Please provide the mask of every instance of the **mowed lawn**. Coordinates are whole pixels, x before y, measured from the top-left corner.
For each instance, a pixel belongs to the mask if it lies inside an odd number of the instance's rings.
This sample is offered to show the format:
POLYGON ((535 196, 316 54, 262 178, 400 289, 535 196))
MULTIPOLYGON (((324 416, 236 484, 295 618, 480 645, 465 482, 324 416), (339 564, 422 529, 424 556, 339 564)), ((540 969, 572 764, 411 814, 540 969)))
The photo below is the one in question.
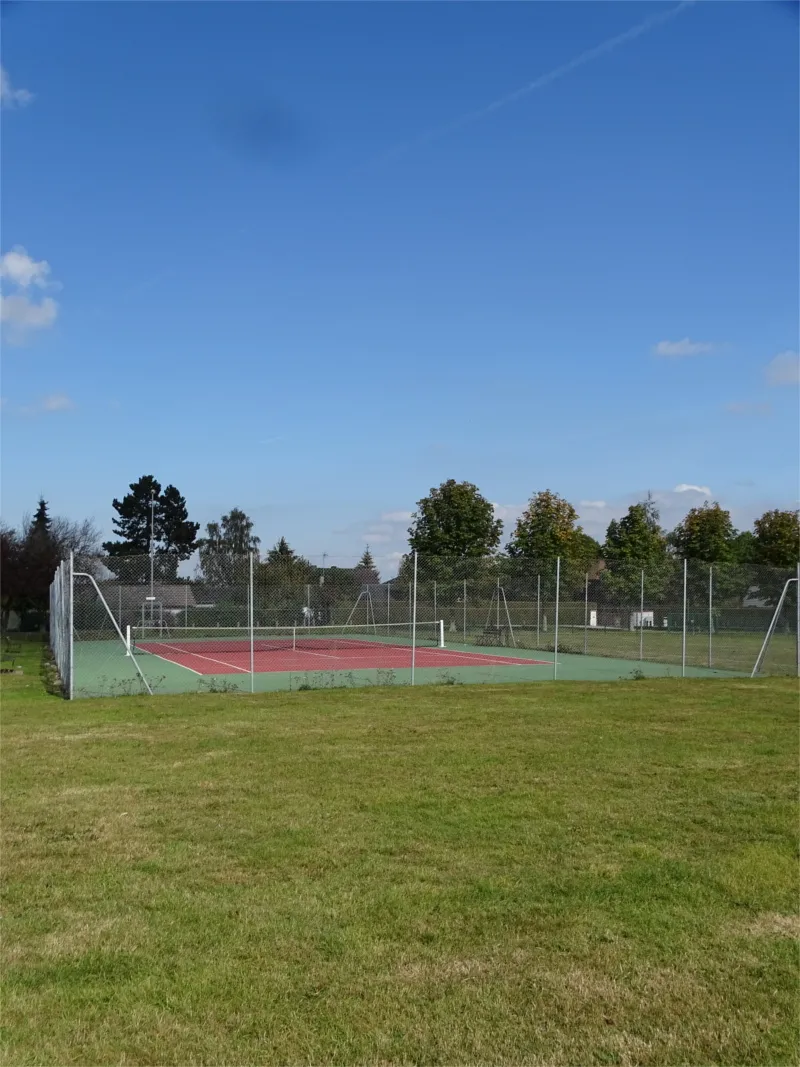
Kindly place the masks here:
POLYGON ((483 686, 63 701, 44 692, 31 651, 26 676, 4 679, 2 756, 4 1064, 705 1064, 793 1064, 798 1062, 798 705, 796 680, 641 681, 483 686))

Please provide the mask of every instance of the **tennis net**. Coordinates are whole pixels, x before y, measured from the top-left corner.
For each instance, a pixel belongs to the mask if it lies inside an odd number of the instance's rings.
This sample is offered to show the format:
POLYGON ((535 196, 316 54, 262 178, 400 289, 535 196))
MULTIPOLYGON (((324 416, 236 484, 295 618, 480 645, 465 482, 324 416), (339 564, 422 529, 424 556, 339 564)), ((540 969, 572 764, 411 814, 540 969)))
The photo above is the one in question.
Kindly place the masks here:
MULTIPOLYGON (((415 638, 408 622, 349 625, 255 627, 252 632, 252 649, 254 653, 376 649, 411 649, 414 642, 417 647, 444 647, 444 626, 441 621, 416 623, 415 638)), ((191 654, 223 653, 249 655, 251 648, 251 630, 245 627, 194 627, 132 626, 128 640, 129 650, 135 653, 166 654, 180 652, 191 654)))

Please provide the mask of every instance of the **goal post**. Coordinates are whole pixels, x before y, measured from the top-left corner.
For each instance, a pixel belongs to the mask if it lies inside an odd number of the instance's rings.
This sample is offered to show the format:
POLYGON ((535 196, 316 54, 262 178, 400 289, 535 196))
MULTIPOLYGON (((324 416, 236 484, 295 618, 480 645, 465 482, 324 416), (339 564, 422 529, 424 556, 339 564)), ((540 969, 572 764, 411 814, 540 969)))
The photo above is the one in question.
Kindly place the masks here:
MULTIPOLYGON (((755 678, 761 673, 770 647, 774 643, 778 626, 782 619, 788 620, 789 607, 787 603, 790 591, 794 585, 798 601, 800 602, 800 573, 798 577, 790 578, 786 580, 777 603, 750 677, 755 678)), ((800 620, 800 604, 798 602, 795 623, 795 640, 794 671, 787 670, 786 673, 797 673, 800 677, 800 620)))

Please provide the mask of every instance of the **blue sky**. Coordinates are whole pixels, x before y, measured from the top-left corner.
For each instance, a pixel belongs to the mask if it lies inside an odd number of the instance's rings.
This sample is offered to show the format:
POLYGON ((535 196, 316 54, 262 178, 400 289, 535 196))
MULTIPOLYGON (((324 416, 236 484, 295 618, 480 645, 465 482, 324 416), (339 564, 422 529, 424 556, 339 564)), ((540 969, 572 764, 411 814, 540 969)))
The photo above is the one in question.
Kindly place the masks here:
POLYGON ((593 535, 649 488, 658 495, 668 525, 708 495, 728 506, 741 526, 768 507, 795 506, 798 495, 798 61, 796 8, 765 2, 644 5, 639 3, 401 4, 216 3, 12 4, 3 14, 3 516, 15 523, 42 492, 58 514, 93 517, 110 533, 111 499, 145 472, 177 485, 202 524, 237 504, 253 516, 265 546, 283 535, 307 554, 357 554, 367 540, 386 568, 403 547, 408 513, 430 487, 449 477, 474 481, 510 523, 533 491, 551 487, 571 499, 593 535))

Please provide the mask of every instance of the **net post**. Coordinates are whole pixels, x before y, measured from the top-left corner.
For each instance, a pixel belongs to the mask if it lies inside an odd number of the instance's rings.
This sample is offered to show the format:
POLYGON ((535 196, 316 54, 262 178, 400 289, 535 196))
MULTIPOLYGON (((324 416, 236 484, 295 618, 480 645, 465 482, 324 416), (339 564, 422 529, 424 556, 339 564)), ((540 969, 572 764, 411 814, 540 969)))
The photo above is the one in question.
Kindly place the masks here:
POLYGON ((249 554, 248 609, 249 641, 250 663, 250 693, 254 693, 254 611, 254 565, 253 554, 252 550, 249 554))
POLYGON ((681 661, 682 667, 682 677, 686 677, 687 641, 687 616, 688 594, 688 560, 685 558, 683 562, 683 608, 682 631, 682 657, 681 661))
POLYGON ((415 685, 416 643, 417 582, 418 556, 417 550, 414 551, 413 582, 410 591, 414 590, 412 594, 411 613, 411 686, 415 685))
POLYGON ((445 648, 445 639, 444 635, 445 631, 444 626, 444 619, 438 621, 438 648, 445 648))
POLYGON ((639 660, 643 662, 643 642, 644 620, 644 606, 645 600, 644 596, 645 582, 645 571, 643 568, 641 572, 640 593, 640 609, 639 660))
POLYGON ((131 634, 131 628, 130 624, 127 624, 125 634, 126 656, 130 656, 133 654, 131 634))
POLYGON ((714 663, 713 637, 714 633, 714 563, 708 563, 708 668, 714 663))
POLYGON ((69 665, 68 670, 68 699, 74 699, 74 551, 70 551, 68 572, 69 582, 69 599, 68 614, 69 618, 68 627, 69 632, 68 655, 68 661, 69 665))
POLYGON ((554 650, 553 673, 553 679, 557 680, 557 663, 558 647, 559 625, 560 578, 560 571, 561 559, 559 555, 556 562, 556 586, 555 607, 554 630, 554 650))
POLYGON ((584 627, 584 655, 588 655, 588 631, 589 611, 588 607, 589 593, 589 574, 587 570, 585 577, 585 604, 584 627))

